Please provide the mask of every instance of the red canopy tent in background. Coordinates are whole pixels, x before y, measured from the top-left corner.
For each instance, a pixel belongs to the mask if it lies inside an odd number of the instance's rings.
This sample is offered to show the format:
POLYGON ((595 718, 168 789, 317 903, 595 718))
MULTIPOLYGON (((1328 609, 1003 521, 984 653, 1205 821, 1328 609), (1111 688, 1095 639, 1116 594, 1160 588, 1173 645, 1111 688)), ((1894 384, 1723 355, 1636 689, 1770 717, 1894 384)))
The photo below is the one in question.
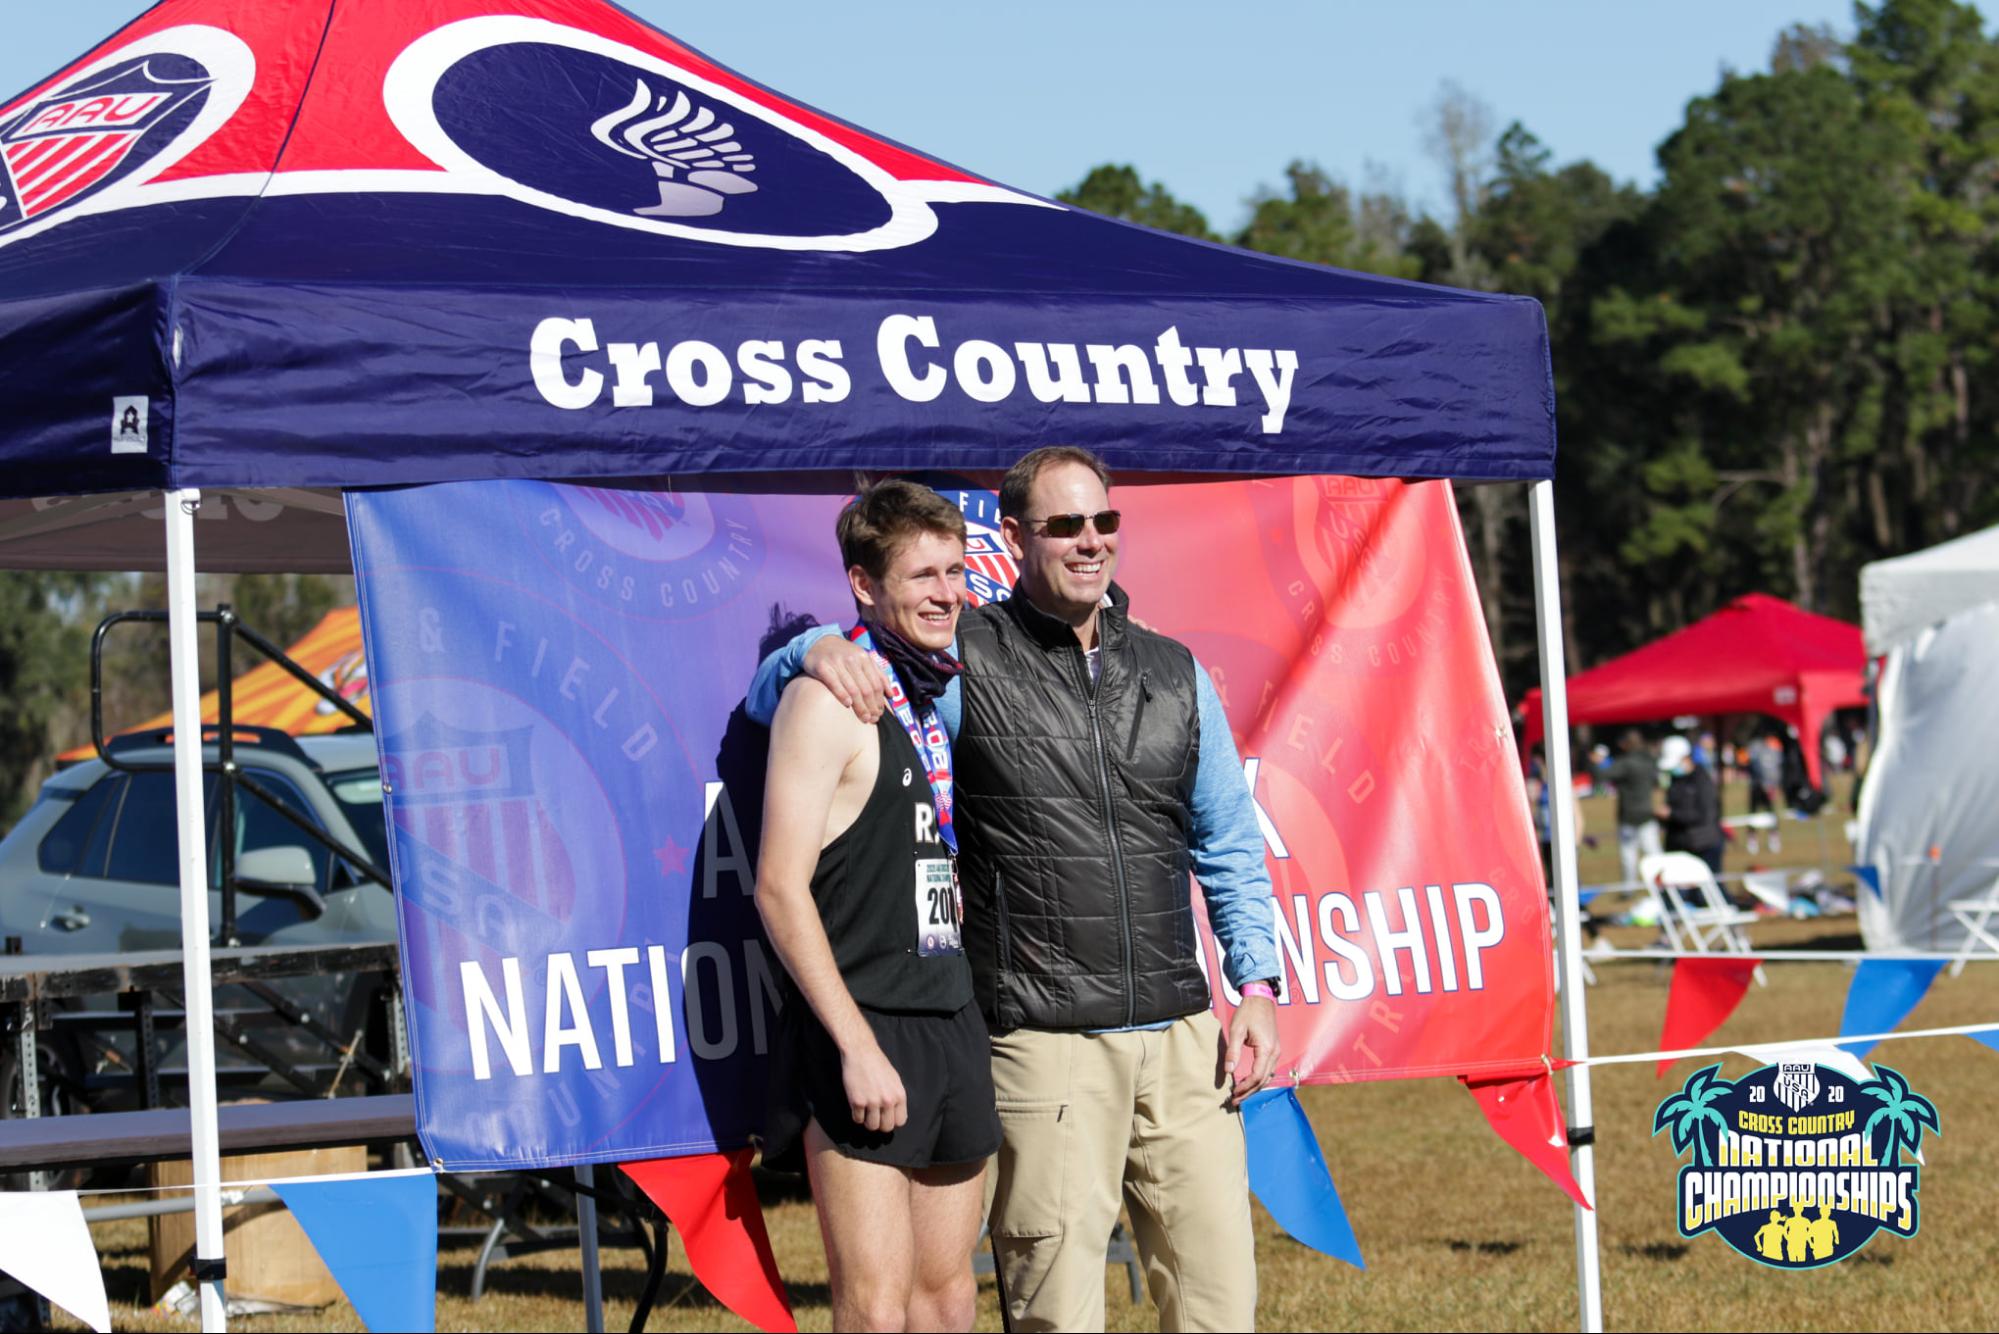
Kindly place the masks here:
MULTIPOLYGON (((1766 714, 1797 727, 1809 780, 1821 785, 1818 733, 1827 717, 1838 709, 1862 706, 1866 655, 1859 626, 1805 611, 1779 598, 1747 593, 1698 622, 1568 679, 1570 724, 1646 722, 1683 715, 1766 714)), ((1542 740, 1541 691, 1537 687, 1525 695, 1521 745, 1529 748, 1542 740)))

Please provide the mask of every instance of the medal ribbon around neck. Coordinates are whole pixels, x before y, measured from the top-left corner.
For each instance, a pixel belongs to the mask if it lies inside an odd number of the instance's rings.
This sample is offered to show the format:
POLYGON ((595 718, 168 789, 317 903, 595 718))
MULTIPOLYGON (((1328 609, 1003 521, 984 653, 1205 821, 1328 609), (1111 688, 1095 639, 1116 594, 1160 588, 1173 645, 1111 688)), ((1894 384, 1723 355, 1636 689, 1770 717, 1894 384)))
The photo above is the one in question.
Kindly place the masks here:
POLYGON ((912 742, 922 764, 932 792, 940 840, 956 855, 958 847, 953 820, 953 787, 949 738, 934 703, 925 708, 920 720, 894 666, 874 646, 873 639, 865 624, 858 624, 846 634, 848 639, 868 652, 887 679, 889 705, 912 742))

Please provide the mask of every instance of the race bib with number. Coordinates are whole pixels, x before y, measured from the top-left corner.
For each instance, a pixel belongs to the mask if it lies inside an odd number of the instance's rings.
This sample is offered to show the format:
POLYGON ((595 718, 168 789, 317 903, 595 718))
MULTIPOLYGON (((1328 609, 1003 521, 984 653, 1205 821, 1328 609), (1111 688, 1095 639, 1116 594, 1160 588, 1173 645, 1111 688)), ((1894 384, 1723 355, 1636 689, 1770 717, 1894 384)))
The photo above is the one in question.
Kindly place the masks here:
POLYGON ((915 861, 915 900, 917 931, 917 952, 921 958, 962 953, 957 883, 954 864, 951 858, 926 858, 915 861))

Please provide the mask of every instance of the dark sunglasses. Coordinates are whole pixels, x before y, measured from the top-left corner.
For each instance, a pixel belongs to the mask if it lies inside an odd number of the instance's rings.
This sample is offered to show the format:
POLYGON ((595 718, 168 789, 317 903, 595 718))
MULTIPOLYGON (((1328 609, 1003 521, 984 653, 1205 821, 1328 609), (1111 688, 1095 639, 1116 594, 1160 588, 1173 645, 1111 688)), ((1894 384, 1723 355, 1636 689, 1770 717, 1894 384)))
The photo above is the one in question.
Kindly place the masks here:
POLYGON ((1121 523, 1121 512, 1113 509, 1098 512, 1092 515, 1069 513, 1051 515, 1039 520, 1027 520, 1031 524, 1038 523, 1044 535, 1058 539, 1069 539, 1080 535, 1086 523, 1092 524, 1099 535, 1107 536, 1117 533, 1121 523))

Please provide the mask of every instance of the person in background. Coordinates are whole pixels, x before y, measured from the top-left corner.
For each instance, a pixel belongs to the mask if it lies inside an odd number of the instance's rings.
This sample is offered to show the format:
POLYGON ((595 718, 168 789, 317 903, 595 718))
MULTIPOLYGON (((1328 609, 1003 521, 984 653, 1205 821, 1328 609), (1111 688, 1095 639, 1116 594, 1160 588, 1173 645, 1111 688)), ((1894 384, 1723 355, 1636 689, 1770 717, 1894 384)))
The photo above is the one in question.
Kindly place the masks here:
MULTIPOLYGON (((1748 763, 1749 799, 1748 810, 1751 815, 1769 813, 1778 823, 1771 827, 1768 842, 1771 854, 1781 852, 1781 823, 1783 812, 1784 750, 1782 742, 1775 734, 1757 739, 1750 749, 1748 763)), ((1752 854, 1759 852, 1759 835, 1754 823, 1749 826, 1746 842, 1747 851, 1752 854)))
POLYGON ((1690 852, 1702 858, 1718 876, 1722 870, 1724 839, 1720 823, 1719 790, 1710 771, 1695 762, 1692 745, 1686 738, 1677 735, 1666 738, 1660 748, 1658 767, 1668 782, 1664 805, 1655 812, 1662 827, 1665 850, 1690 852))
POLYGON ((1654 809, 1659 780, 1659 765, 1641 733, 1631 728, 1620 739, 1618 757, 1610 764, 1606 778, 1615 795, 1621 880, 1629 884, 1638 882, 1640 858, 1663 851, 1661 829, 1654 809))

